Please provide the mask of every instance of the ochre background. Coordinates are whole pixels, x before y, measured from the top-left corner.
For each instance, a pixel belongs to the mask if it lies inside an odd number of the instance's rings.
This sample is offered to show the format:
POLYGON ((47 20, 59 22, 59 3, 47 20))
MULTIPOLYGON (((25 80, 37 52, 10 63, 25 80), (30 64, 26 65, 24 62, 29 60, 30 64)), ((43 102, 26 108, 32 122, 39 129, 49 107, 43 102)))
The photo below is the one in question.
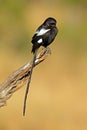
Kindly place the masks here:
POLYGON ((59 33, 54 42, 50 46, 52 53, 44 62, 39 65, 34 69, 28 97, 27 102, 26 116, 24 118, 22 115, 23 103, 25 91, 26 86, 24 86, 13 95, 7 102, 7 106, 0 108, 0 130, 87 130, 87 0, 43 0, 13 0, 15 1, 7 0, 1 0, 0 3, 0 82, 3 82, 13 71, 18 69, 33 58, 31 51, 32 44, 31 43, 31 39, 35 31, 40 24, 49 16, 53 17, 57 19, 57 25, 59 29, 59 33))

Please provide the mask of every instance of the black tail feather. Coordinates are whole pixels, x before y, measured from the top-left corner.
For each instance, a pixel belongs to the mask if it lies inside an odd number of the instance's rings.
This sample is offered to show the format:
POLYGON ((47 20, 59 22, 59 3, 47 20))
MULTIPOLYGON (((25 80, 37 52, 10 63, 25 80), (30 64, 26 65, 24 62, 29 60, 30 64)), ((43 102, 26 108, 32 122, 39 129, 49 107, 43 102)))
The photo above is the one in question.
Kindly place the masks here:
POLYGON ((40 44, 34 43, 36 44, 33 44, 31 53, 32 52, 34 54, 36 50, 40 47, 40 44))
POLYGON ((34 55, 32 63, 31 71, 30 71, 27 85, 26 90, 24 101, 23 112, 23 117, 25 115, 26 107, 26 102, 29 89, 32 75, 33 70, 35 63, 37 50, 36 50, 31 51, 35 54, 34 55))

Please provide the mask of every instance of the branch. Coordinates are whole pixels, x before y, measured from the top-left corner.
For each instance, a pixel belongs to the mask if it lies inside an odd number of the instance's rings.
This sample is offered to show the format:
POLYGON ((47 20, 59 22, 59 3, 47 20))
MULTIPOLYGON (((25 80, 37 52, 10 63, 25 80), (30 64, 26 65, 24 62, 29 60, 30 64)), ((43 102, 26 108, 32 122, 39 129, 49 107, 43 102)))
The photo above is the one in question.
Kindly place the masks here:
MULTIPOLYGON (((25 83, 26 85, 26 82, 30 75, 29 74, 31 69, 32 63, 32 62, 33 61, 29 62, 14 72, 10 75, 9 76, 4 82, 0 84, 0 107, 5 106, 7 101, 12 95, 15 91, 24 86, 25 83)), ((37 56, 37 57, 35 61, 35 65, 34 67, 46 59, 46 58, 51 52, 50 48, 44 48, 37 56)))

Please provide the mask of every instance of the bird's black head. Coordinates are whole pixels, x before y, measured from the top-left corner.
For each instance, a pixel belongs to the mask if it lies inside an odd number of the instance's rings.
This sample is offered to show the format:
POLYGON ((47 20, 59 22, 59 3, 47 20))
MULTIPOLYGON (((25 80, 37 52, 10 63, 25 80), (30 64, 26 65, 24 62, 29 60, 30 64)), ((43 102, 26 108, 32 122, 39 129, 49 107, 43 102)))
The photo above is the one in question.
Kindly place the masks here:
POLYGON ((49 28, 50 27, 55 27, 57 22, 54 18, 50 17, 46 19, 43 24, 49 28))

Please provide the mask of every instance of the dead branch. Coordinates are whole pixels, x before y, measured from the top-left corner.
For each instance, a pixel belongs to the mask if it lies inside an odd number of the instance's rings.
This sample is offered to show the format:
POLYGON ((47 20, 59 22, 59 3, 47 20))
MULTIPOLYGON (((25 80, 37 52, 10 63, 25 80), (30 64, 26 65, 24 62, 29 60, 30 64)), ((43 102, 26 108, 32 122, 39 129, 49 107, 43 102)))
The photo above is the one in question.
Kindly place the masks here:
MULTIPOLYGON (((9 76, 4 82, 0 84, 0 107, 5 106, 7 101, 12 95, 15 91, 22 87, 23 87, 27 80, 28 79, 32 64, 32 60, 31 62, 29 62, 14 72, 10 75, 9 76)), ((50 48, 48 48, 44 49, 46 48, 42 49, 42 50, 38 55, 35 62, 35 66, 34 67, 46 59, 46 58, 51 52, 50 48)))

